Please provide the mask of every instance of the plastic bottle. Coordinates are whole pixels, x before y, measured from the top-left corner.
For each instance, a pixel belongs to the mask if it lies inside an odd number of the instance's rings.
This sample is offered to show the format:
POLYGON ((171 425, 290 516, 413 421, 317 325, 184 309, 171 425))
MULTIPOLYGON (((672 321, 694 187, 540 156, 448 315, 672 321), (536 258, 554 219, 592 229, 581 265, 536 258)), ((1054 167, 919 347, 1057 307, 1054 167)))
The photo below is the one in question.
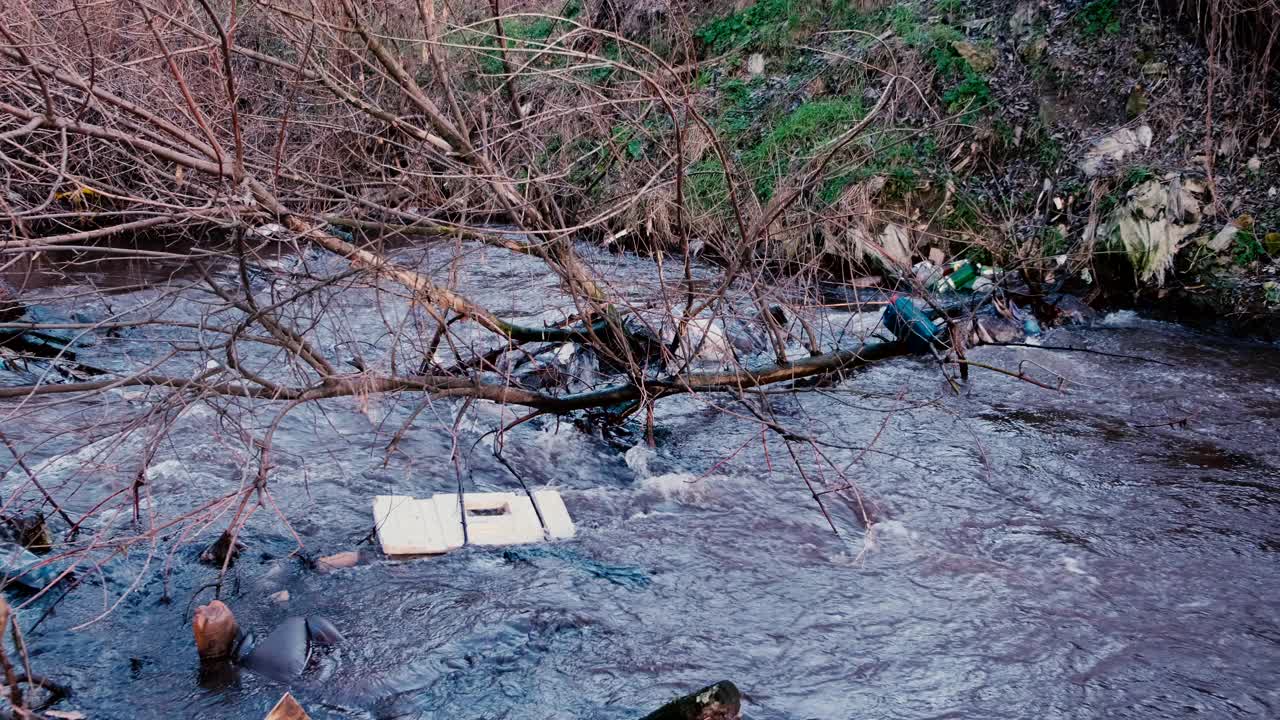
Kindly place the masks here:
POLYGON ((938 328, 915 304, 912 298, 894 294, 885 310, 884 321, 886 328, 894 335, 898 342, 902 343, 911 351, 917 353, 927 353, 938 341, 938 328))

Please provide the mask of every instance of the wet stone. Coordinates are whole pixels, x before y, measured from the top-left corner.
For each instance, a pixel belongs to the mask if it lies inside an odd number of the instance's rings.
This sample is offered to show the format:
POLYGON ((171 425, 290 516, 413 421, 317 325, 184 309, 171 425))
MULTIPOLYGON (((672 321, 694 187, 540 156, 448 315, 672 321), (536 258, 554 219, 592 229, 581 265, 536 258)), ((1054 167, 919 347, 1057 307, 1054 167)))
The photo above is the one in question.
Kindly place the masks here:
POLYGON ((321 572, 328 573, 357 566, 361 561, 361 554, 357 551, 344 551, 319 558, 316 562, 316 569, 321 572))
POLYGON ((243 666, 266 677, 283 682, 301 675, 306 666, 309 655, 308 644, 307 621, 301 617, 291 617, 284 621, 262 640, 258 642, 251 652, 242 661, 243 666))
POLYGON ((244 544, 238 538, 234 539, 229 532, 224 531, 215 542, 202 553, 200 559, 202 563, 217 567, 230 567, 245 548, 244 544))

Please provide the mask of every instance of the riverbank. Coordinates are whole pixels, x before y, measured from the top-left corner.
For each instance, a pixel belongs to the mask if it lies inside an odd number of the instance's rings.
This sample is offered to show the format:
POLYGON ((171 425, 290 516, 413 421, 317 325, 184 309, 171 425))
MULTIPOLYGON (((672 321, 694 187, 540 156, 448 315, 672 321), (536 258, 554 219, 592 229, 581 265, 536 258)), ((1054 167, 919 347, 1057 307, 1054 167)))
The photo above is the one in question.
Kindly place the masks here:
MULTIPOLYGON (((836 156, 773 230, 774 253, 798 265, 817 263, 850 275, 904 277, 904 268, 921 260, 969 260, 1017 271, 1036 287, 1075 293, 1100 310, 1134 307, 1204 328, 1276 339, 1280 312, 1280 146, 1273 100, 1274 78, 1258 80, 1250 68, 1215 66, 1191 28, 1154 6, 1129 6, 1108 0, 1046 2, 944 2, 838 4, 823 10, 805 3, 757 2, 744 7, 708 6, 692 17, 701 52, 693 102, 723 142, 724 152, 689 140, 691 213, 701 229, 729 228, 738 204, 730 200, 724 162, 762 207, 809 157, 827 151, 840 133, 889 93, 890 107, 866 135, 836 156)), ((643 215, 615 219, 610 231, 643 249, 669 248, 679 240, 643 215)), ((664 144, 661 131, 623 141, 612 177, 625 184, 630 166, 664 144)))
MULTIPOLYGON (((1241 19, 1225 40, 1152 5, 1131 6, 1111 0, 960 0, 673 3, 530 2, 511 3, 500 18, 481 4, 448 11, 420 27, 412 12, 372 12, 350 31, 328 28, 333 44, 373 56, 383 83, 308 66, 307 20, 287 14, 290 32, 272 30, 273 10, 246 17, 240 44, 226 47, 226 87, 183 85, 180 67, 158 64, 151 81, 191 95, 173 116, 138 114, 131 65, 114 66, 94 94, 100 116, 86 125, 72 122, 90 70, 60 76, 63 116, 37 106, 8 106, 4 128, 49 168, 68 163, 68 174, 31 183, 17 166, 8 197, 16 221, 0 245, 5 255, 78 253, 102 242, 124 256, 136 242, 214 245, 290 243, 311 231, 323 247, 349 256, 352 242, 422 236, 512 242, 483 230, 498 221, 548 237, 572 237, 653 256, 702 256, 735 268, 745 261, 773 282, 789 276, 892 288, 911 277, 914 264, 970 261, 1006 271, 1045 293, 1071 292, 1101 310, 1134 306, 1235 332, 1271 335, 1280 306, 1280 157, 1274 76, 1265 63, 1248 64, 1249 25, 1241 19), (70 127, 84 146, 61 162, 58 137, 70 127), (123 176, 109 169, 141 161, 147 170, 123 176), (396 119, 407 106, 422 117, 411 127, 396 119), (136 128, 123 136, 106 131, 114 123, 136 128), (384 47, 375 35, 405 38, 384 47)), ((60 39, 31 45, 53 54, 45 60, 11 56, 40 76, 97 52, 58 58, 85 40, 81 27, 34 13, 30 27, 60 39)), ((577 273, 562 241, 554 248, 526 243, 568 276, 577 273)), ((167 43, 200 42, 200 31, 183 27, 167 43)), ((1210 2, 1206 19, 1223 9, 1210 2)))

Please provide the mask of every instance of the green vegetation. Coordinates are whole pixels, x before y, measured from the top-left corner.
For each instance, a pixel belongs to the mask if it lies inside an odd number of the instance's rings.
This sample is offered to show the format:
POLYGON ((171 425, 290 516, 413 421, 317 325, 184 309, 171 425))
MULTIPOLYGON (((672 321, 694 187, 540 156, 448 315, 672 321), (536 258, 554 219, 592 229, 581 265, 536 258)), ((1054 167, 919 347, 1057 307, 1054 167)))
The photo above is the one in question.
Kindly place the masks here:
POLYGON ((1156 171, 1149 167, 1140 165, 1136 165, 1129 168, 1121 182, 1120 188, 1120 192, 1124 193, 1144 183, 1157 177, 1156 171))
MULTIPOLYGON (((594 84, 601 85, 605 84, 612 79, 617 69, 611 65, 606 65, 598 67, 592 68, 589 72, 590 81, 594 84)), ((617 43, 612 40, 608 40, 604 45, 600 54, 605 58, 612 61, 618 61, 622 60, 622 53, 617 43)))
MULTIPOLYGON (((502 26, 509 48, 544 44, 550 38, 558 23, 550 18, 517 18, 509 18, 502 26)), ((497 75, 504 72, 501 56, 497 49, 500 46, 491 26, 486 33, 475 33, 469 39, 472 43, 492 50, 479 51, 479 65, 482 72, 489 75, 497 75)))
POLYGON ((1119 35, 1121 28, 1120 19, 1116 0, 1092 0, 1080 10, 1077 20, 1081 25, 1082 31, 1086 36, 1095 37, 1106 34, 1110 36, 1119 35))
POLYGON ((728 186, 723 165, 718 158, 697 162, 690 167, 688 173, 687 194, 691 207, 704 210, 719 208, 728 202, 728 186))
POLYGON ((951 112, 970 111, 989 105, 992 101, 992 96, 990 88, 985 79, 976 73, 966 64, 962 77, 958 84, 944 92, 943 98, 951 112))
POLYGON ((720 88, 721 103, 723 108, 719 123, 720 131, 731 137, 736 137, 748 132, 757 121, 763 109, 762 104, 766 100, 756 94, 762 82, 758 79, 747 82, 737 79, 731 79, 722 84, 720 88))
POLYGON ((919 8, 915 4, 903 3, 893 5, 888 11, 888 24, 902 41, 910 46, 923 51, 927 51, 937 48, 949 48, 951 43, 965 39, 963 33, 955 28, 944 23, 929 23, 920 14, 919 8))
POLYGON ((1054 171, 1062 161, 1064 153, 1061 143, 1047 133, 1048 132, 1039 133, 1039 140, 1037 144, 1037 158, 1042 169, 1048 171, 1054 171))
POLYGON ((713 21, 696 31, 694 36, 716 54, 722 54, 734 49, 768 49, 782 46, 790 32, 799 23, 800 17, 793 11, 811 4, 800 0, 760 0, 743 10, 713 21))
POLYGON ((938 14, 946 17, 955 18, 967 17, 969 13, 968 0, 938 0, 934 4, 934 11, 938 14))
POLYGON ((837 98, 828 100, 815 100, 800 105, 792 112, 784 116, 774 129, 765 136, 761 143, 746 154, 747 161, 758 160, 778 154, 812 149, 824 141, 833 137, 863 117, 865 113, 859 98, 837 98))
POLYGON ((859 97, 811 101, 803 104, 785 116, 755 144, 743 151, 739 159, 743 168, 754 180, 754 189, 761 200, 770 198, 779 179, 802 163, 825 143, 842 133, 864 116, 865 112, 859 97))
MULTIPOLYGON (((795 0, 759 0, 746 9, 712 21, 696 31, 695 35, 712 54, 724 54, 735 50, 754 51, 778 51, 785 47, 789 38, 798 30, 823 24, 844 30, 855 29, 877 32, 887 27, 907 45, 921 52, 935 67, 940 82, 944 84, 943 98, 951 112, 965 112, 990 104, 993 96, 984 74, 970 65, 955 49, 955 45, 965 41, 965 34, 955 27, 923 17, 918 3, 895 3, 885 8, 870 12, 861 11, 853 0, 836 0, 830 3, 795 0)), ((966 0, 942 0, 933 9, 949 17, 964 17, 966 0)))
POLYGON ((1232 260, 1236 266, 1246 266, 1256 261, 1269 259, 1266 249, 1256 235, 1250 230, 1241 230, 1235 235, 1232 247, 1232 260))
POLYGON ((1050 257, 1062 254, 1068 249, 1067 238, 1060 227, 1052 226, 1044 229, 1042 236, 1042 252, 1044 257, 1050 257))
POLYGON ((1129 168, 1119 182, 1114 191, 1110 192, 1099 201, 1098 208, 1100 213, 1103 217, 1110 215, 1123 200, 1128 192, 1142 184, 1157 177, 1155 170, 1146 166, 1136 165, 1129 168))
MULTIPOLYGON (((921 53, 935 69, 943 100, 952 112, 971 112, 993 102, 988 80, 955 49, 967 39, 959 28, 923 17, 918 3, 897 3, 872 12, 861 11, 852 0, 810 3, 797 0, 761 0, 746 9, 706 24, 695 33, 710 53, 721 54, 741 50, 767 50, 779 47, 796 29, 819 25, 878 33, 889 27, 902 42, 921 53)), ((770 199, 780 178, 788 174, 865 115, 860 78, 839 97, 812 99, 785 110, 777 105, 780 99, 791 100, 793 93, 772 92, 763 79, 734 79, 725 80, 717 89, 716 127, 733 151, 736 164, 761 200, 770 199)), ((884 196, 901 197, 935 175, 939 166, 937 141, 931 137, 920 138, 883 134, 852 147, 869 151, 869 157, 855 167, 834 171, 817 190, 817 200, 833 203, 849 186, 879 175, 886 179, 884 196)), ((720 161, 704 161, 690 168, 690 197, 703 209, 722 203, 726 190, 720 161)), ((965 16, 967 0, 943 0, 942 12, 952 19, 965 16)), ((790 64, 805 70, 814 62, 811 57, 792 56, 790 64)), ((716 87, 711 75, 702 75, 694 81, 699 88, 716 87)), ((974 212, 966 207, 956 219, 964 223, 974 212)))
MULTIPOLYGON (((721 114, 719 125, 734 152, 736 163, 760 200, 772 198, 779 180, 825 149, 826 145, 866 115, 860 95, 814 100, 802 104, 757 135, 750 132, 747 123, 756 121, 760 114, 748 111, 754 101, 747 83, 726 83, 728 107, 721 114)), ((870 156, 853 167, 833 171, 817 189, 817 198, 824 203, 835 202, 848 187, 876 176, 886 178, 884 196, 900 197, 915 188, 932 173, 930 166, 940 162, 937 141, 931 137, 916 138, 913 134, 883 133, 860 141, 851 147, 870 151, 870 156)), ((695 207, 709 209, 723 205, 728 200, 723 167, 718 159, 707 159, 693 165, 689 171, 689 196, 695 207)))
POLYGON ((994 256, 989 248, 985 246, 976 244, 972 244, 956 255, 956 259, 965 259, 981 265, 994 266, 997 264, 994 256))
MULTIPOLYGON (((977 228, 979 224, 979 202, 967 192, 958 191, 952 199, 950 207, 942 218, 942 223, 945 228, 953 230, 971 230, 977 228)), ((988 259, 985 263, 990 264, 988 259)))
POLYGON ((960 30, 945 23, 931 23, 921 17, 919 10, 914 4, 895 4, 888 12, 888 23, 903 42, 921 52, 933 64, 939 79, 945 86, 942 96, 950 112, 966 112, 991 104, 992 96, 986 77, 960 55, 955 46, 965 41, 965 35, 960 30))
MULTIPOLYGON (((886 180, 882 196, 889 199, 900 198, 915 189, 925 180, 937 174, 933 168, 939 163, 939 149, 935 139, 927 136, 912 143, 911 137, 898 134, 882 134, 863 142, 862 146, 872 151, 870 157, 860 161, 857 167, 837 171, 828 177, 818 191, 818 198, 827 204, 836 201, 848 187, 880 175, 886 180)), ((972 208, 966 208, 966 214, 972 212, 972 208)))

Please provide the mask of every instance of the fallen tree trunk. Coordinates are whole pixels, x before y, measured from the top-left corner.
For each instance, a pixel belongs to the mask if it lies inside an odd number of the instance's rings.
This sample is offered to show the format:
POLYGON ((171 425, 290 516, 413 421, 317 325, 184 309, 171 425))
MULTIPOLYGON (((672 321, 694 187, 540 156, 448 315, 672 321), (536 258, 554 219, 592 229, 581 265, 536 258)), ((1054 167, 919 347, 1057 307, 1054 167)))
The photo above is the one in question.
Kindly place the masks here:
POLYGON ((431 375, 388 376, 356 375, 330 377, 315 386, 297 388, 261 387, 243 383, 205 382, 201 380, 143 373, 127 377, 90 382, 20 386, 0 388, 0 399, 35 395, 89 392, 113 388, 146 386, 199 391, 208 394, 236 396, 278 401, 303 401, 357 395, 407 391, 427 392, 440 397, 467 397, 523 406, 546 412, 560 413, 695 392, 737 391, 824 374, 852 370, 888 358, 909 354, 906 347, 898 343, 873 342, 851 349, 752 370, 689 373, 637 383, 622 383, 583 393, 557 395, 468 377, 431 375))

